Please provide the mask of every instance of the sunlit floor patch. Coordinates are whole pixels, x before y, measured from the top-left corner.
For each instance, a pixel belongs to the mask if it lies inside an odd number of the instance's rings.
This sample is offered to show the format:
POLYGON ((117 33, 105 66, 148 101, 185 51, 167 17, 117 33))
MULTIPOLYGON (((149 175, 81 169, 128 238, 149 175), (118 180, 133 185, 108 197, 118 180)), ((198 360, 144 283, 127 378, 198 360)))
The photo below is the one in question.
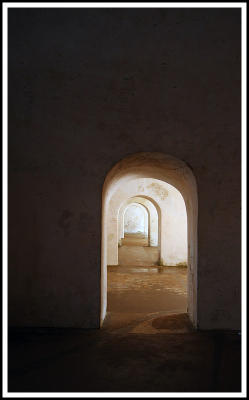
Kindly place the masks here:
POLYGON ((161 316, 171 314, 182 314, 186 313, 187 301, 187 268, 177 267, 161 267, 160 269, 153 267, 113 266, 108 268, 108 303, 107 316, 104 327, 119 328, 130 327, 131 333, 136 331, 135 326, 140 324, 139 332, 144 331, 152 333, 157 333, 158 329, 152 326, 152 319, 161 316))
POLYGON ((147 245, 147 238, 140 234, 125 234, 125 238, 122 241, 122 245, 119 249, 119 266, 108 266, 107 314, 103 328, 110 329, 114 331, 119 330, 131 333, 161 333, 165 331, 177 329, 179 332, 188 330, 187 303, 187 267, 169 267, 159 266, 159 249, 156 247, 151 247, 147 245), (156 323, 153 323, 154 319, 166 317, 173 314, 183 316, 177 317, 177 324, 171 324, 169 329, 169 321, 164 323, 164 328, 158 328, 156 323), (179 328, 183 321, 187 322, 179 328))
POLYGON ((125 266, 129 265, 130 266, 151 266, 159 264, 159 251, 158 247, 152 247, 148 246, 148 238, 140 234, 125 234, 125 238, 121 240, 122 245, 119 249, 119 265, 125 266))

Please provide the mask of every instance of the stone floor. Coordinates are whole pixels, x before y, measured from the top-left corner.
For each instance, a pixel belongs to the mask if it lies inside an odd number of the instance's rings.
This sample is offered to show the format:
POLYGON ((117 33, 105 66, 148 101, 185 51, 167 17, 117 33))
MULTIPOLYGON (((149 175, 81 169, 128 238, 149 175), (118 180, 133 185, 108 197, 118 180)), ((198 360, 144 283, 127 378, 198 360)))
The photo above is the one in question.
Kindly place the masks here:
MULTIPOLYGON (((8 378, 8 392, 185 392, 240 392, 240 336, 235 332, 226 332, 198 331, 161 333, 159 328, 168 325, 165 321, 157 320, 154 324, 158 330, 158 334, 150 333, 128 333, 117 330, 116 333, 107 330, 45 329, 20 329, 10 330, 9 337, 8 378)), ((185 322, 180 317, 179 326, 183 326, 185 322)))
POLYGON ((136 266, 144 266, 159 265, 159 251, 158 247, 152 247, 148 246, 148 238, 142 235, 126 234, 124 239, 122 239, 121 244, 123 244, 119 248, 119 265, 125 266, 129 265, 136 266))
POLYGON ((141 266, 133 265, 123 265, 108 268, 108 313, 102 329, 10 329, 9 336, 8 370, 9 376, 8 388, 9 392, 125 392, 240 392, 240 336, 238 332, 214 331, 197 331, 193 329, 186 313, 186 268, 172 267, 163 268, 152 265, 141 266))
POLYGON ((108 300, 107 317, 105 321, 104 328, 111 330, 121 328, 127 332, 131 330, 140 331, 147 321, 146 330, 152 332, 152 328, 147 326, 155 318, 165 315, 186 313, 187 309, 187 268, 183 267, 163 267, 149 266, 145 267, 135 266, 113 266, 108 268, 108 300))
POLYGON ((155 318, 164 316, 175 313, 179 314, 186 313, 187 309, 187 267, 163 267, 158 265, 159 255, 159 249, 156 247, 148 247, 148 238, 141 234, 126 234, 122 240, 122 244, 118 251, 119 266, 108 266, 108 299, 107 316, 105 321, 104 328, 111 330, 121 329, 126 332, 141 332, 144 330, 151 333, 158 333, 158 331, 152 328, 151 321, 155 318))
POLYGON ((141 233, 125 233, 124 238, 121 239, 122 246, 148 246, 148 237, 141 233))

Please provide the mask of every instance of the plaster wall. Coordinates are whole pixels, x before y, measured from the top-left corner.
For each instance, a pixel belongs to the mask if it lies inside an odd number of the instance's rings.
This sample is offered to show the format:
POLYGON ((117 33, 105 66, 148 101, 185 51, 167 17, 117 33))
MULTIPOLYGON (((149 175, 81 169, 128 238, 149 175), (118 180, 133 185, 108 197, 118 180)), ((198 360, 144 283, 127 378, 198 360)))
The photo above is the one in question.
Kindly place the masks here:
POLYGON ((203 329, 239 329, 241 300, 240 285, 240 227, 240 176, 241 62, 241 18, 239 9, 200 8, 182 9, 23 9, 13 8, 8 10, 8 81, 8 163, 8 287, 9 325, 14 326, 69 326, 92 328, 100 325, 101 199, 104 180, 111 168, 121 159, 138 152, 159 152, 172 155, 189 165, 197 181, 198 193, 198 285, 196 291, 198 302, 198 326, 203 329))

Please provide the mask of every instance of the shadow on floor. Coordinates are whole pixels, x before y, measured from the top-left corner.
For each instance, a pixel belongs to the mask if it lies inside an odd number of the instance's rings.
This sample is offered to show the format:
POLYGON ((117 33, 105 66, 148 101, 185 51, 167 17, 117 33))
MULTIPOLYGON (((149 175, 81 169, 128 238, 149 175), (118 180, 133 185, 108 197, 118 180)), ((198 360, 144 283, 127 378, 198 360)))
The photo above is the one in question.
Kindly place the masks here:
POLYGON ((53 329, 11 329, 9 336, 9 392, 19 392, 240 392, 240 336, 235 332, 214 332, 210 331, 200 332, 186 329, 183 333, 174 332, 174 327, 186 328, 186 320, 182 314, 178 319, 156 318, 151 321, 151 325, 159 333, 126 333, 119 330, 111 332, 105 329, 97 330, 53 329), (171 328, 166 334, 161 332, 166 328, 171 328))

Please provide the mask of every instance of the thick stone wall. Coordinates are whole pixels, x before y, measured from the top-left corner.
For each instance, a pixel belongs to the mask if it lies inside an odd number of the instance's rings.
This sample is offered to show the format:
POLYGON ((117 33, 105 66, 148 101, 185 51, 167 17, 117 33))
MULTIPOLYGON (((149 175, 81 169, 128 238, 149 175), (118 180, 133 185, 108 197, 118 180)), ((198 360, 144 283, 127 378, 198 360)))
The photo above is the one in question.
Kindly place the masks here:
POLYGON ((9 13, 9 210, 9 249, 9 325, 14 326, 72 326, 92 328, 99 326, 100 304, 101 204, 102 186, 107 173, 118 161, 131 154, 145 151, 166 153, 184 161, 190 166, 197 181, 199 209, 198 220, 198 327, 205 329, 238 329, 240 325, 240 42, 240 9, 155 9, 10 9, 9 13))

